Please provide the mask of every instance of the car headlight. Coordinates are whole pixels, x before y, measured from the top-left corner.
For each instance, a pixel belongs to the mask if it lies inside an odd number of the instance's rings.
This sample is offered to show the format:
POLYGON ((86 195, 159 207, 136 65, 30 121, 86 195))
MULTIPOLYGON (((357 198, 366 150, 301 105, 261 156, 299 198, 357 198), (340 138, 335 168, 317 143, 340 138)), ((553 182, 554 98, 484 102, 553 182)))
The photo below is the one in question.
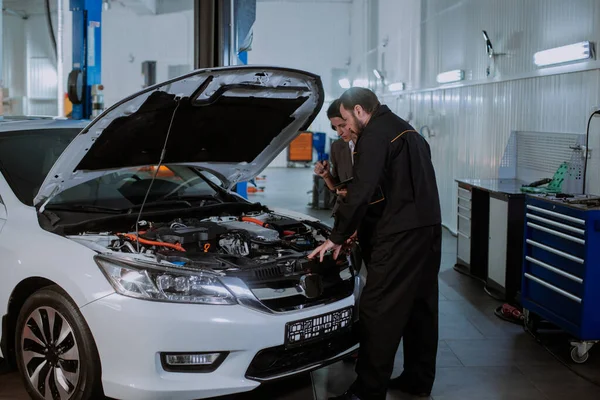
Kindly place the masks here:
POLYGON ((114 288, 118 293, 126 296, 140 299, 170 302, 221 305, 228 305, 237 304, 236 299, 219 280, 215 275, 203 271, 181 270, 155 265, 146 265, 142 263, 126 262, 103 256, 95 256, 96 262, 114 288))

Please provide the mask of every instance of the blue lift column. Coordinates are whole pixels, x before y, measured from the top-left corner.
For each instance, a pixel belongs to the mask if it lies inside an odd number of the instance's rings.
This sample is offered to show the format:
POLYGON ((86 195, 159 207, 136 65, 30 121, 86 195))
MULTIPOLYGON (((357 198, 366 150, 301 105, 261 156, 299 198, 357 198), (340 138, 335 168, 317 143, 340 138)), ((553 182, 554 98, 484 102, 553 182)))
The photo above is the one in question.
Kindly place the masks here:
POLYGON ((73 20, 73 52, 72 69, 67 82, 69 99, 73 104, 72 119, 91 119, 100 114, 104 107, 101 79, 101 26, 102 0, 70 0, 70 8, 73 20))

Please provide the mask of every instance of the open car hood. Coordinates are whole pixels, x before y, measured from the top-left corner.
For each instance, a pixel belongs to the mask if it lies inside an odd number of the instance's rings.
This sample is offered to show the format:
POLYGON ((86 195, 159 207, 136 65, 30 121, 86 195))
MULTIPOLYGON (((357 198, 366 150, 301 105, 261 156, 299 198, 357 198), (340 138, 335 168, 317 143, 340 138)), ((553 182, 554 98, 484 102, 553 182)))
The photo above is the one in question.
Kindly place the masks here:
POLYGON ((68 146, 50 170, 34 200, 34 205, 39 208, 61 192, 82 183, 122 169, 158 164, 164 147, 163 165, 187 165, 199 167, 215 174, 230 187, 237 182, 253 179, 303 130, 307 129, 321 108, 324 98, 322 83, 318 76, 302 71, 273 67, 241 66, 201 70, 148 88, 117 103, 91 122, 68 146))

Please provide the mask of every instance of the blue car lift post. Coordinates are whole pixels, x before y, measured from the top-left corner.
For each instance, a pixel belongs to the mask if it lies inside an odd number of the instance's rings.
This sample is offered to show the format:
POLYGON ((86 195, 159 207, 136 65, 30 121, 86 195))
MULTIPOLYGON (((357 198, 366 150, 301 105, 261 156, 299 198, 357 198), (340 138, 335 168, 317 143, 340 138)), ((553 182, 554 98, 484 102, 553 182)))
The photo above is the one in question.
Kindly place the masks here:
POLYGON ((70 0, 70 8, 73 20, 73 46, 72 69, 69 75, 67 84, 68 88, 68 96, 73 105, 72 118, 77 120, 90 119, 100 114, 104 107, 101 80, 101 26, 102 0, 70 0))
MULTIPOLYGON (((256 0, 194 0, 194 62, 195 68, 210 68, 243 64, 247 64, 247 52, 256 15, 256 0)), ((234 190, 247 199, 248 182, 238 182, 234 190)))

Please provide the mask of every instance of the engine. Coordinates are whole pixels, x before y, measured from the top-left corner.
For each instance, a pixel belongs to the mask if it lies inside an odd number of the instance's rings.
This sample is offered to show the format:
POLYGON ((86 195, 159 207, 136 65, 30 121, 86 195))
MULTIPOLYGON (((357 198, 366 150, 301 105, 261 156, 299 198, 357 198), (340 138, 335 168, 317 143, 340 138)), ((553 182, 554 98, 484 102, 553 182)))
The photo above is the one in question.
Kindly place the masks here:
POLYGON ((115 256, 171 267, 193 270, 209 270, 220 275, 242 280, 261 303, 272 310, 285 311, 313 305, 333 299, 345 298, 353 293, 356 262, 356 252, 350 251, 347 257, 339 257, 336 261, 328 254, 323 261, 308 259, 307 255, 326 239, 330 232, 325 226, 307 221, 299 221, 269 213, 236 217, 214 217, 201 219, 181 218, 167 222, 141 221, 126 232, 82 233, 71 238, 101 253, 119 253, 115 256))
POLYGON ((205 260, 211 256, 219 256, 223 259, 237 259, 233 262, 244 264, 251 260, 255 263, 265 262, 285 256, 302 257, 315 248, 324 238, 320 229, 289 218, 267 214, 255 217, 194 219, 179 219, 164 223, 154 223, 150 221, 140 221, 136 229, 123 233, 115 233, 114 238, 108 247, 113 251, 150 254, 169 260, 176 258, 183 258, 191 260, 205 260), (246 258, 243 262, 237 258, 246 258))

